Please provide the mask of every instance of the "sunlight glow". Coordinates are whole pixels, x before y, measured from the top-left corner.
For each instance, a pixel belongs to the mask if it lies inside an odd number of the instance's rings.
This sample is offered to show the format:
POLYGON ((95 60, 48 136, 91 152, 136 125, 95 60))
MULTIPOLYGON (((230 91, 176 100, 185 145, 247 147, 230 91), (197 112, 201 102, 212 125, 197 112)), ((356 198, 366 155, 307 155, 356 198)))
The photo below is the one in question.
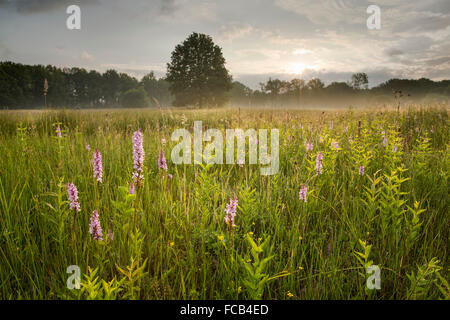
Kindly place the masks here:
POLYGON ((293 63, 288 66, 286 71, 291 74, 301 74, 304 70, 304 69, 308 68, 308 66, 302 63, 293 63))

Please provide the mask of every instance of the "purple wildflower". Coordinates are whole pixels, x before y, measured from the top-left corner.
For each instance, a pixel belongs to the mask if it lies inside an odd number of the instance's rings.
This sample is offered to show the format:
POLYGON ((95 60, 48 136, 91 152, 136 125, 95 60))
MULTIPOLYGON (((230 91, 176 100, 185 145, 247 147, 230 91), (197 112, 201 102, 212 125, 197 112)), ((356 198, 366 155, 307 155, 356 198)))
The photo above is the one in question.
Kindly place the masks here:
POLYGON ((309 141, 306 146, 306 151, 309 152, 313 150, 313 143, 310 141, 309 141))
POLYGON ((365 169, 364 165, 361 165, 359 169, 359 175, 362 176, 364 175, 365 169))
POLYGON ((322 173, 323 163, 322 164, 323 160, 323 155, 320 153, 319 153, 316 158, 316 171, 319 175, 320 174, 322 173))
POLYGON ((168 174, 168 178, 171 179, 173 178, 173 175, 172 174, 168 174))
POLYGON ((94 178, 96 178, 98 182, 102 182, 103 169, 102 164, 102 158, 101 154, 97 149, 95 153, 94 152, 93 164, 94 178))
POLYGON ((143 146, 143 135, 140 129, 138 131, 134 132, 132 140, 133 144, 133 154, 134 168, 133 179, 139 187, 140 181, 144 180, 143 174, 144 158, 145 156, 143 146))
POLYGON ((383 146, 386 147, 388 143, 388 139, 384 136, 383 141, 383 146))
POLYGON ((99 219, 99 216, 97 210, 94 210, 91 219, 90 218, 89 232, 93 237, 95 240, 99 240, 103 241, 103 237, 102 230, 99 219))
POLYGON ((230 203, 227 206, 225 211, 226 213, 225 217, 225 221, 229 227, 230 228, 234 227, 235 226, 234 221, 236 215, 236 211, 238 203, 238 201, 235 196, 233 199, 230 199, 230 203))
POLYGON ((72 183, 68 183, 67 186, 68 197, 70 202, 70 209, 74 210, 76 214, 77 213, 81 211, 80 206, 78 199, 78 192, 76 186, 72 183))
POLYGON ((303 183, 299 192, 299 199, 305 202, 307 202, 307 186, 304 184, 303 183))
POLYGON ((344 132, 347 133, 348 131, 348 124, 345 128, 344 132))
POLYGON ((158 159, 158 165, 159 169, 162 169, 166 171, 168 170, 167 162, 166 161, 163 151, 161 151, 159 156, 158 159))
POLYGON ((333 122, 331 119, 330 124, 330 130, 334 129, 333 128, 333 122))
POLYGON ((88 144, 85 146, 86 150, 90 151, 90 149, 91 149, 89 144, 88 144))
POLYGON ((61 130, 59 126, 56 128, 56 133, 58 138, 61 138, 62 136, 61 130))
POLYGON ((134 181, 130 182, 129 189, 129 193, 131 194, 135 194, 135 186, 133 182, 134 181))

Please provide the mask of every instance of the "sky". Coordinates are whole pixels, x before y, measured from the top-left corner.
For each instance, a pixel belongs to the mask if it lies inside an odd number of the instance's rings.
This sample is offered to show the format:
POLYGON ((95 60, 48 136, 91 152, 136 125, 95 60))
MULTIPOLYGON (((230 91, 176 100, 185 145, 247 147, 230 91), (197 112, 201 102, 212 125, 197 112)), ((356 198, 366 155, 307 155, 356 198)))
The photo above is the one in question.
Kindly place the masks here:
POLYGON ((139 78, 153 70, 158 77, 164 77, 172 50, 192 32, 206 33, 222 48, 227 68, 235 79, 254 89, 259 87, 258 83, 275 77, 285 80, 296 78, 310 79, 316 76, 328 84, 334 81, 349 81, 354 72, 366 72, 369 77, 369 85, 373 86, 394 77, 416 79, 424 77, 436 80, 450 79, 450 0, 381 0, 375 1, 353 0, 231 0, 213 1, 189 0, 0 0, 0 59, 28 64, 50 64, 62 67, 82 67, 102 72, 112 68, 139 78), (74 4, 81 8, 81 30, 70 30, 66 27, 67 7, 74 4), (378 5, 381 13, 381 29, 369 30, 366 23, 370 15, 366 11, 369 5, 378 5))

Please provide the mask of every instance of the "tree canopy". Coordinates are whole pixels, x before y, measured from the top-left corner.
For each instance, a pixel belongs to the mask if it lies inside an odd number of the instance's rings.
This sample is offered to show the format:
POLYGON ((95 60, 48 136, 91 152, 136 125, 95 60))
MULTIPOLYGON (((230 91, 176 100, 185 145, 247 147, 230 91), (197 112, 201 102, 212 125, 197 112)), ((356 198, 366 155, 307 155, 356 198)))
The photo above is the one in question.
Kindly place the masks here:
POLYGON ((222 50, 219 46, 215 45, 210 36, 204 34, 192 33, 183 43, 176 46, 171 56, 171 62, 167 64, 167 79, 170 83, 169 89, 175 98, 174 105, 179 106, 194 105, 199 107, 208 106, 220 106, 226 103, 229 97, 228 93, 232 86, 232 78, 225 67, 225 60, 222 54, 222 50))

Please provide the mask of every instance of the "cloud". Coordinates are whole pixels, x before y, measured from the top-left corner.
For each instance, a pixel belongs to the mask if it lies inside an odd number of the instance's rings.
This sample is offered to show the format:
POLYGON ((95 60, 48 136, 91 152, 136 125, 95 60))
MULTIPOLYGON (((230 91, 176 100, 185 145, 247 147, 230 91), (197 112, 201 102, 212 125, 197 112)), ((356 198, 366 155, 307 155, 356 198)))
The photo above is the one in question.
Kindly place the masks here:
POLYGON ((41 0, 18 0, 14 1, 8 0, 0 0, 0 6, 8 9, 17 11, 18 13, 26 15, 29 14, 49 12, 63 8, 73 4, 78 5, 89 5, 100 4, 99 0, 41 0))
POLYGON ((403 51, 399 49, 392 48, 390 49, 385 50, 386 54, 391 57, 400 55, 404 54, 404 51, 403 51))
POLYGON ((292 53, 294 55, 304 55, 310 53, 311 53, 311 51, 307 49, 301 48, 297 48, 299 49, 295 49, 292 53))
POLYGON ((198 23, 203 21, 214 22, 217 20, 216 9, 216 3, 208 1, 196 2, 185 0, 162 0, 161 6, 159 12, 155 17, 158 21, 172 24, 187 23, 198 23))
POLYGON ((80 59, 86 61, 93 61, 94 59, 94 57, 86 51, 82 51, 82 53, 80 55, 80 59))
POLYGON ((165 15, 172 15, 178 8, 178 6, 175 0, 161 0, 160 14, 165 15))
POLYGON ((218 33, 217 39, 220 41, 228 42, 238 38, 240 38, 250 33, 253 29, 253 28, 250 24, 246 23, 238 22, 233 22, 228 24, 221 27, 218 33))
POLYGON ((364 22, 366 18, 366 14, 365 10, 369 4, 363 3, 359 0, 326 0, 322 1, 312 0, 275 0, 275 5, 276 5, 283 9, 308 18, 312 22, 319 25, 326 24, 333 24, 345 22, 346 23, 357 23, 364 22))

